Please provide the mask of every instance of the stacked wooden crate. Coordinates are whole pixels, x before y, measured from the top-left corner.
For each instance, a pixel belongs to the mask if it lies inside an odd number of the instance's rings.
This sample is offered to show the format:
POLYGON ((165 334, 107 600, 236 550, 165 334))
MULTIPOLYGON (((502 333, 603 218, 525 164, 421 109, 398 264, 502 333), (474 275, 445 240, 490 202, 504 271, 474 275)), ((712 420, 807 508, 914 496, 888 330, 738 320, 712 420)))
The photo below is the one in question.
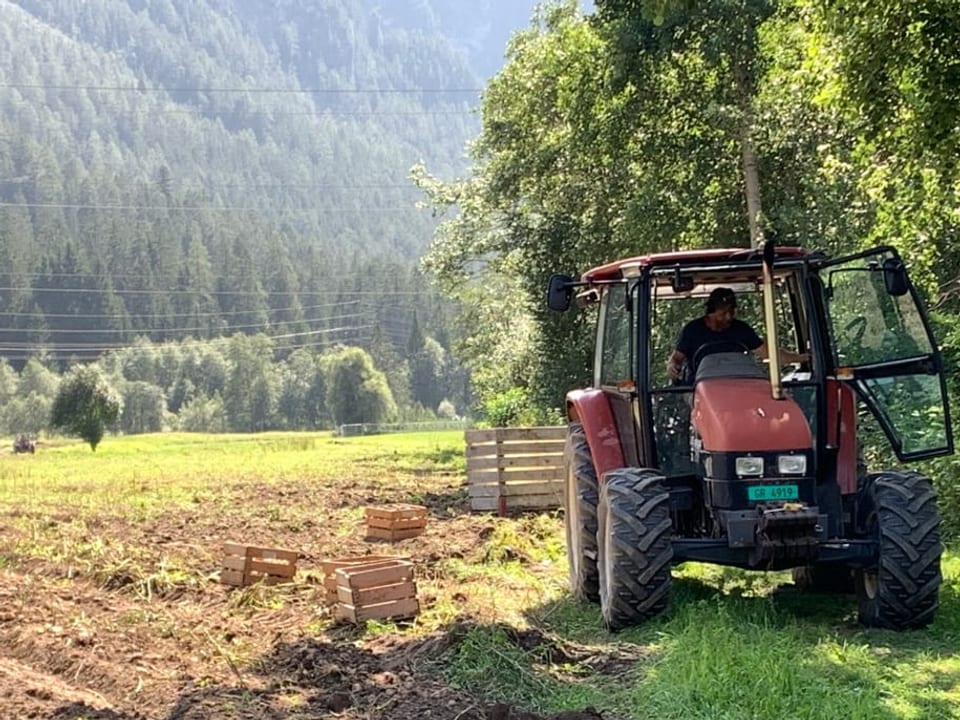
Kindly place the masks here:
POLYGON ((501 514, 515 510, 560 508, 562 504, 564 481, 564 451, 566 428, 549 426, 526 428, 501 428, 466 431, 468 491, 471 509, 477 511, 496 511, 501 514))
POLYGON ((392 541, 415 537, 423 533, 426 525, 428 509, 423 506, 400 503, 366 507, 367 537, 390 540, 392 541))
POLYGON ((378 555, 363 555, 325 560, 320 563, 324 576, 325 599, 329 604, 334 605, 338 602, 337 581, 337 569, 375 565, 383 563, 391 564, 399 560, 409 560, 405 557, 378 555))
POLYGON ((419 612, 419 604, 414 576, 414 564, 404 557, 366 556, 329 560, 321 563, 325 574, 324 582, 327 600, 333 605, 333 614, 339 620, 356 623, 362 623, 368 620, 396 620, 414 618, 419 612))

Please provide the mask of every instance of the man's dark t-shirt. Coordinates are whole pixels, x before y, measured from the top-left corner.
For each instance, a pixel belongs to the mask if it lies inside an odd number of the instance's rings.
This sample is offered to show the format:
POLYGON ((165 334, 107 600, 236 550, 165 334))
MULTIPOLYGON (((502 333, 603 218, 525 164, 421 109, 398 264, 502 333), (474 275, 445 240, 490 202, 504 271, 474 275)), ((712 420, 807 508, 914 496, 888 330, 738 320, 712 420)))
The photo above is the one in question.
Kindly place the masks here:
POLYGON ((753 351, 761 345, 762 341, 750 325, 738 319, 733 319, 729 327, 720 331, 710 330, 702 316, 687 323, 681 331, 675 348, 686 357, 686 371, 684 377, 684 383, 692 384, 696 369, 694 363, 698 364, 707 355, 720 352, 738 352, 745 350, 753 351))

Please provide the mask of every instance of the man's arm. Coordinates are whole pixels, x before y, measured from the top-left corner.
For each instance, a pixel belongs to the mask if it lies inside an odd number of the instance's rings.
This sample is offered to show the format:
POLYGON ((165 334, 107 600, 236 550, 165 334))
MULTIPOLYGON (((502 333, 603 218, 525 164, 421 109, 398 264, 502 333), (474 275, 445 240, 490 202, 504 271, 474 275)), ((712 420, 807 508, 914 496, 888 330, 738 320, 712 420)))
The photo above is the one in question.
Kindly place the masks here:
POLYGON ((674 350, 667 362, 667 373, 671 380, 678 381, 683 377, 683 367, 686 357, 684 353, 678 350, 674 350))
MULTIPOLYGON (((779 348, 779 356, 781 364, 799 364, 809 362, 811 356, 809 352, 803 353, 797 353, 783 348, 779 348)), ((769 350, 765 341, 752 351, 755 355, 762 359, 767 359, 769 356, 769 350)))

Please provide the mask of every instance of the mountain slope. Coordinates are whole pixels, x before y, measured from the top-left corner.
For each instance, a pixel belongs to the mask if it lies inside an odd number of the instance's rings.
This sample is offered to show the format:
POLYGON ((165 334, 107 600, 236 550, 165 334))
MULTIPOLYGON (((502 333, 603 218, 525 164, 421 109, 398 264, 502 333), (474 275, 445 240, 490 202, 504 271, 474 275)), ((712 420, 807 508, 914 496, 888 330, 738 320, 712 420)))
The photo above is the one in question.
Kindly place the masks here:
MULTIPOLYGON (((465 143, 475 134, 479 83, 463 56, 442 35, 385 21, 359 0, 107 0, 91 3, 69 0, 0 0, 0 233, 0 332, 0 351, 10 356, 47 347, 61 353, 95 351, 140 332, 157 339, 182 337, 187 328, 204 337, 238 328, 323 330, 340 314, 337 305, 316 302, 320 297, 371 297, 367 312, 354 322, 363 327, 388 304, 376 295, 423 284, 408 268, 431 237, 434 219, 414 205, 419 196, 406 177, 410 167, 420 160, 448 176, 463 172, 465 143), (74 334, 85 333, 83 349, 74 334)), ((429 312, 419 318, 429 328, 429 312)))

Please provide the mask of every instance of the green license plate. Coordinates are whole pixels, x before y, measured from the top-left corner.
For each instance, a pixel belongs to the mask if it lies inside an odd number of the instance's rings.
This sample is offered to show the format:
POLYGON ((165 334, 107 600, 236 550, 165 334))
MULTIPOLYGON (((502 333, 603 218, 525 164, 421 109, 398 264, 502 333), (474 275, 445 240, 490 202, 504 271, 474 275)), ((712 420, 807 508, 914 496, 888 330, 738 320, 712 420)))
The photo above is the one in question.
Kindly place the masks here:
POLYGON ((758 502, 788 500, 797 500, 799 496, 798 486, 794 484, 787 485, 755 485, 748 487, 748 500, 758 502))

